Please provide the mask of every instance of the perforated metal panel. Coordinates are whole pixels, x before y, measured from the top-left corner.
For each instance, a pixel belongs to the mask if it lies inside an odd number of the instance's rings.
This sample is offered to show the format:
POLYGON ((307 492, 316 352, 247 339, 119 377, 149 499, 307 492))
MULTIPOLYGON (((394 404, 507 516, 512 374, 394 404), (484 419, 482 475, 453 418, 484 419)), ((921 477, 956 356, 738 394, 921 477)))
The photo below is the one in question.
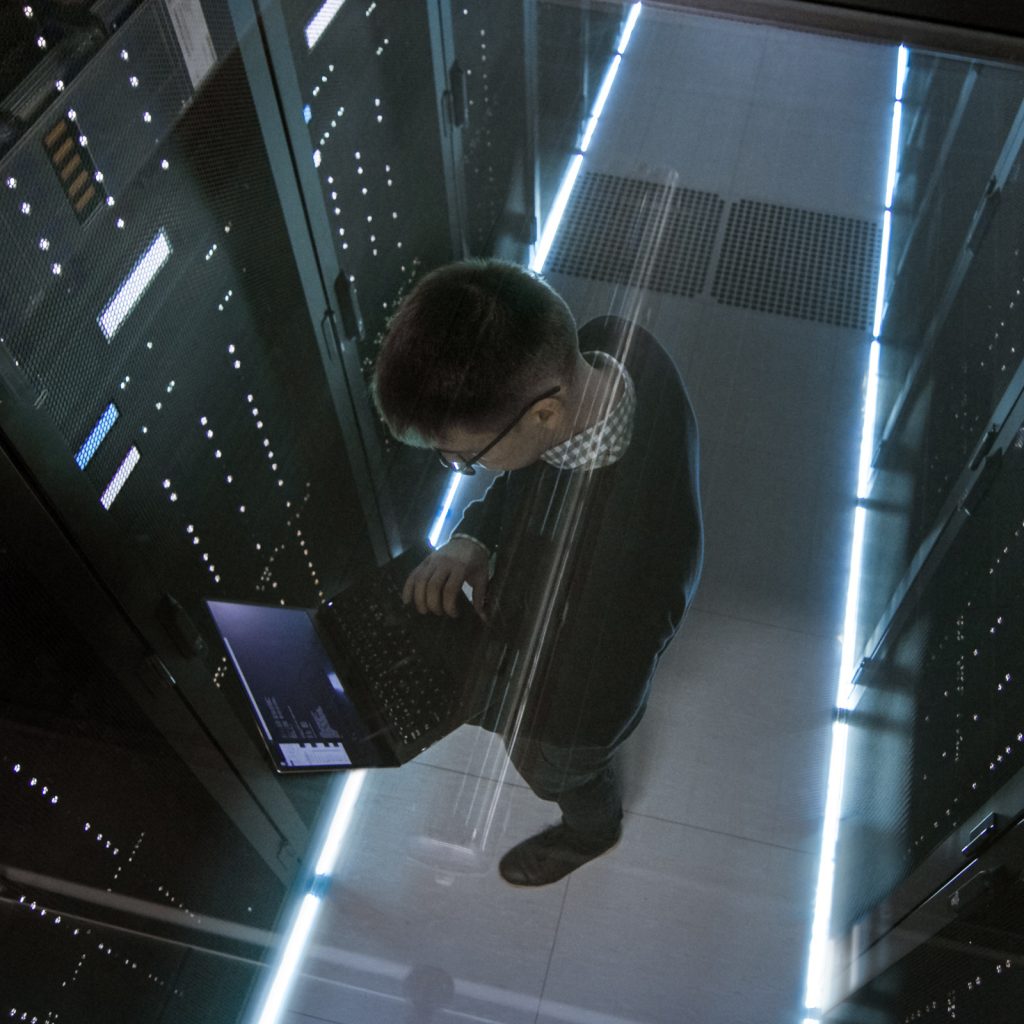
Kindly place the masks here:
POLYGON ((471 255, 492 256, 497 247, 514 250, 525 243, 530 213, 527 202, 527 149, 526 66, 524 5, 520 3, 493 4, 484 0, 465 0, 452 6, 454 50, 466 91, 465 123, 462 132, 462 153, 465 176, 467 239, 471 255))
POLYGON ((975 508, 901 624, 887 636, 861 680, 867 688, 852 718, 838 868, 837 920, 847 927, 906 878, 949 834, 966 823, 999 788, 1024 769, 1024 594, 1019 583, 1024 575, 1024 439, 1006 453, 1000 473, 982 502, 975 508))
POLYGON ((719 302, 744 308, 859 329, 871 326, 880 246, 880 229, 875 222, 743 199, 730 208, 722 251, 715 273, 712 294, 719 302))
POLYGON ((338 264, 356 294, 364 328, 358 340, 365 373, 371 372, 376 354, 373 344, 401 292, 427 269, 452 259, 444 163, 427 4, 397 5, 365 0, 352 0, 336 7, 312 44, 310 29, 322 15, 322 4, 280 4, 288 36, 288 57, 273 47, 275 62, 290 61, 297 79, 308 135, 298 143, 298 158, 315 165, 338 264))
POLYGON ((203 66, 188 68, 162 3, 146 5, 17 145, 4 162, 0 209, 11 230, 5 236, 0 339, 20 366, 37 404, 63 438, 64 452, 51 452, 82 478, 124 539, 126 561, 151 560, 164 586, 201 619, 203 598, 218 592, 313 605, 329 574, 340 573, 338 528, 365 558, 362 513, 347 471, 342 438, 328 396, 312 318, 303 303, 303 292, 251 96, 225 7, 195 15, 194 32, 208 41, 208 58, 203 66), (55 172, 46 140, 57 124, 72 124, 108 196, 82 221, 55 172))
POLYGON ((724 204, 719 195, 600 173, 584 173, 577 182, 557 240, 549 256, 548 267, 552 271, 604 281, 628 283, 634 280, 639 264, 644 268, 644 286, 653 290, 692 298, 703 290, 724 204))
MULTIPOLYGON (((997 876, 990 887, 976 884, 972 894, 974 901, 961 920, 952 920, 949 890, 934 897, 927 911, 908 917, 899 927, 903 951, 915 940, 919 943, 892 966, 824 1015, 825 1024, 863 1024, 868 1021, 905 1022, 962 1022, 966 1024, 991 1024, 1014 1021, 1024 995, 1024 887, 1018 879, 1011 886, 1009 870, 1006 877, 997 876), (950 922, 935 933, 936 922, 950 922)), ((988 879, 974 875, 974 883, 985 883, 988 879)))
MULTIPOLYGON (((5 965, 1 984, 5 1019, 56 1023, 99 1015, 109 1021, 235 1021, 255 980, 262 950, 212 928, 192 929, 202 921, 230 921, 256 930, 273 928, 286 888, 140 707, 129 690, 95 651, 112 647, 111 636, 97 637, 86 625, 97 605, 95 592, 80 592, 81 571, 68 571, 55 581, 49 574, 61 561, 58 531, 38 524, 32 539, 0 537, 0 662, 3 666, 3 692, 0 701, 0 799, 5 825, 0 840, 4 876, 0 915, 0 955, 5 965), (41 559, 33 544, 46 545, 47 555, 41 559)), ((6 522, 21 522, 28 488, 12 487, 9 475, 3 477, 6 522)))

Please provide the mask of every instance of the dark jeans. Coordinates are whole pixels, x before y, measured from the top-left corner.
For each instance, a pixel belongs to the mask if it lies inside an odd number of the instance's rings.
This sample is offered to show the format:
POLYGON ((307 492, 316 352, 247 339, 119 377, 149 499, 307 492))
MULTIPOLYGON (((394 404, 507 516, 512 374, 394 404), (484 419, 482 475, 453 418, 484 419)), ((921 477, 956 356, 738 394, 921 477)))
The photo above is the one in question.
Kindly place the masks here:
POLYGON ((543 800, 558 802, 565 825, 590 838, 601 840, 617 835, 622 817, 621 784, 616 762, 616 747, 583 747, 565 748, 521 737, 512 742, 506 737, 506 745, 511 761, 535 794, 543 800))

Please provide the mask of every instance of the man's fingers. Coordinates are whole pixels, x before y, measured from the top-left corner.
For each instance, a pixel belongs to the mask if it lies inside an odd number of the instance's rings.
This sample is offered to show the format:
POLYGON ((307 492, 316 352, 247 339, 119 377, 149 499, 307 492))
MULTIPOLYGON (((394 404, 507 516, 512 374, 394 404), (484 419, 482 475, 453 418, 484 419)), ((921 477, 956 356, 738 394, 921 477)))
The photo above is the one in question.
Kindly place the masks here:
POLYGON ((449 567, 443 564, 436 564, 426 584, 425 591, 426 596, 425 601, 427 609, 432 613, 438 615, 443 614, 442 593, 450 571, 449 567))
POLYGON ((484 572, 476 573, 470 581, 473 597, 473 607, 475 611, 482 619, 486 619, 485 609, 485 605, 488 583, 488 575, 485 570, 484 572))
MULTIPOLYGON (((466 566, 461 561, 440 557, 436 553, 427 558, 408 575, 402 589, 402 601, 407 604, 412 603, 420 614, 430 613, 458 617, 458 594, 467 578, 466 566)), ((471 582, 474 595, 473 606, 482 617, 487 586, 487 572, 474 571, 471 582)))
POLYGON ((441 591, 443 610, 450 617, 458 617, 457 600, 464 578, 461 573, 451 572, 444 583, 441 591))
POLYGON ((401 599, 404 604, 409 604, 413 597, 415 583, 415 579, 419 566, 409 574, 404 583, 401 595, 401 599))
POLYGON ((427 563, 423 563, 414 573, 411 578, 412 582, 412 602, 419 613, 424 615, 428 610, 428 592, 432 569, 427 563))

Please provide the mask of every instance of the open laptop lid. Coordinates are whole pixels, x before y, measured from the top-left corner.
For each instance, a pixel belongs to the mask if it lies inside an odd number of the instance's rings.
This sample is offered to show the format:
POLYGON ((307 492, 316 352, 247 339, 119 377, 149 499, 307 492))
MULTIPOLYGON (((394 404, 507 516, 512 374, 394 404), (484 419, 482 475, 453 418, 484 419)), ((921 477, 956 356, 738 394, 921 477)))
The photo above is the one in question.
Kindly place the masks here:
POLYGON ((372 728, 350 699, 307 610, 211 600, 206 602, 241 680, 277 771, 371 767, 396 764, 373 739, 372 728))

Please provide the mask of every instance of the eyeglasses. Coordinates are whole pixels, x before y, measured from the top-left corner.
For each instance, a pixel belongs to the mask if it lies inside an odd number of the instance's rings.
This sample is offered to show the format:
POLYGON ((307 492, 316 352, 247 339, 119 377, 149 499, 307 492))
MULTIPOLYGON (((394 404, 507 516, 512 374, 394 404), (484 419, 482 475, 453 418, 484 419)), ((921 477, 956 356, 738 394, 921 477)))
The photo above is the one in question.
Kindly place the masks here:
POLYGON ((466 475, 475 475, 474 464, 496 446, 505 436, 509 434, 518 423, 537 402, 553 396, 560 391, 560 386, 555 386, 528 402, 511 423, 502 431, 484 448, 475 455, 468 459, 448 459, 439 448, 435 450, 441 462, 448 470, 466 475))

